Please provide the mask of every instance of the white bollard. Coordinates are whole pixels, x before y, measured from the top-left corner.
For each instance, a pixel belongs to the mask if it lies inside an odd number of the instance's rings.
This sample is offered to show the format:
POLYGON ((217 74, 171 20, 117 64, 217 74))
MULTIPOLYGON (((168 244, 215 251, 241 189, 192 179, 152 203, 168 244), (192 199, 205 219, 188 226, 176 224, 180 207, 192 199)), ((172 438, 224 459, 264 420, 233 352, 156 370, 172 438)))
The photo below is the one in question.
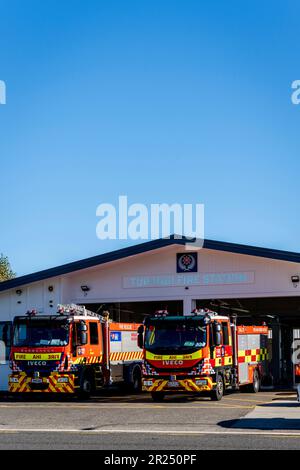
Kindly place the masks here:
POLYGON ((300 402, 300 384, 297 384, 297 401, 300 402))
POLYGON ((0 341, 0 363, 1 365, 6 364, 6 346, 4 342, 2 341, 0 341))

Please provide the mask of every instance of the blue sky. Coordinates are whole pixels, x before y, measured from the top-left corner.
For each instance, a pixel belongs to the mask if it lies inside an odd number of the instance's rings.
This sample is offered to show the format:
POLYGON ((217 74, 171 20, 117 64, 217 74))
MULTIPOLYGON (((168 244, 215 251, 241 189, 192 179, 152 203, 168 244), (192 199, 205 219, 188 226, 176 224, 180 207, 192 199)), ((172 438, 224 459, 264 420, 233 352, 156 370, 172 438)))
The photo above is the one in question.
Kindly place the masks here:
POLYGON ((296 1, 175 1, 138 1, 0 0, 1 16, 0 41, 0 77, 7 85, 7 104, 0 107, 0 161, 1 165, 0 210, 1 218, 0 251, 6 254, 19 275, 115 249, 135 242, 101 241, 96 238, 96 207, 103 202, 116 203, 119 194, 127 195, 130 203, 205 203, 205 234, 207 238, 299 251, 300 220, 298 216, 300 153, 300 107, 291 104, 291 82, 300 78, 299 7, 296 1))

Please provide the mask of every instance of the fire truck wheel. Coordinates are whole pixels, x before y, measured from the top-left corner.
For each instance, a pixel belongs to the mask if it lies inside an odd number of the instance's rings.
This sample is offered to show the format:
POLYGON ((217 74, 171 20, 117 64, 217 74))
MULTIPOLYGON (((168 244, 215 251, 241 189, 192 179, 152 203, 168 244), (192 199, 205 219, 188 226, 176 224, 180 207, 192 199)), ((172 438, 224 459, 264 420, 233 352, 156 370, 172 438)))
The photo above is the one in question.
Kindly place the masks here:
POLYGON ((222 398, 224 394, 224 384, 223 379, 221 375, 218 375, 216 379, 216 387, 215 389, 211 391, 211 400, 214 401, 220 401, 222 398))
POLYGON ((83 376, 80 384, 79 397, 83 399, 87 399, 90 397, 92 390, 92 378, 90 374, 84 374, 84 376, 83 376))
POLYGON ((164 400, 165 394, 161 392, 152 392, 151 395, 154 402, 162 402, 164 400))
POLYGON ((133 378, 132 385, 132 389, 134 393, 138 393, 141 392, 142 387, 141 380, 141 371, 139 367, 135 367, 132 378, 133 378))
POLYGON ((255 370, 253 374, 253 381, 251 385, 250 386, 250 390, 252 393, 256 393, 259 392, 260 388, 260 378, 257 370, 255 370))

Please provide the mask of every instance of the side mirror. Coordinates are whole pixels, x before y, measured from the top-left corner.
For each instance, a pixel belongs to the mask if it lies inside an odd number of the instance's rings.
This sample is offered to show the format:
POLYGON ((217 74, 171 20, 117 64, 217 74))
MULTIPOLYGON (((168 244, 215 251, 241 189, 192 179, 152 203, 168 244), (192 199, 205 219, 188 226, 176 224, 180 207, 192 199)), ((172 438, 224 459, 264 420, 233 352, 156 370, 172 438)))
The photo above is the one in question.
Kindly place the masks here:
POLYGON ((87 340, 87 332, 85 331, 81 331, 80 334, 80 344, 82 345, 86 345, 88 341, 87 340))
POLYGON ((140 349, 143 349, 144 343, 144 326, 142 325, 138 327, 137 334, 138 332, 137 340, 137 344, 140 349))
POLYGON ((85 322, 83 321, 81 321, 79 327, 79 334, 80 344, 82 345, 86 345, 88 341, 87 334, 87 326, 85 322))
POLYGON ((215 340, 216 346, 220 346, 222 343, 221 337, 221 333, 217 331, 215 336, 215 340))
POLYGON ((221 325, 219 323, 215 323, 213 324, 214 334, 214 340, 215 346, 219 346, 222 344, 221 329, 221 325))
POLYGON ((87 326, 85 322, 80 322, 80 328, 79 326, 80 332, 87 332, 87 326))

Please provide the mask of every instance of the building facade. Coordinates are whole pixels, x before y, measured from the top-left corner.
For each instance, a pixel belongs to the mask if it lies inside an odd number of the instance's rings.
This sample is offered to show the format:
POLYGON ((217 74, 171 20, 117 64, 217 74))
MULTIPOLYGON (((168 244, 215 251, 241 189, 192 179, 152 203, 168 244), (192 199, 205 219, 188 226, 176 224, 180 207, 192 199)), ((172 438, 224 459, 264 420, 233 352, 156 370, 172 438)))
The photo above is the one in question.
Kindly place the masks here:
POLYGON ((205 240, 203 248, 198 249, 183 239, 170 238, 153 241, 43 271, 4 282, 0 284, 0 341, 6 333, 6 360, 2 359, 0 366, 0 389, 4 391, 7 387, 9 344, 7 329, 15 315, 24 315, 27 310, 35 309, 41 314, 55 314, 57 303, 73 303, 82 304, 94 311, 109 310, 112 318, 121 321, 142 321, 145 315, 153 313, 156 309, 165 308, 176 314, 187 314, 197 307, 208 307, 223 313, 237 315, 239 323, 256 322, 266 322, 270 327, 272 342, 272 371, 275 382, 293 383, 295 379, 291 357, 294 340, 300 327, 300 254, 283 251, 205 240))

